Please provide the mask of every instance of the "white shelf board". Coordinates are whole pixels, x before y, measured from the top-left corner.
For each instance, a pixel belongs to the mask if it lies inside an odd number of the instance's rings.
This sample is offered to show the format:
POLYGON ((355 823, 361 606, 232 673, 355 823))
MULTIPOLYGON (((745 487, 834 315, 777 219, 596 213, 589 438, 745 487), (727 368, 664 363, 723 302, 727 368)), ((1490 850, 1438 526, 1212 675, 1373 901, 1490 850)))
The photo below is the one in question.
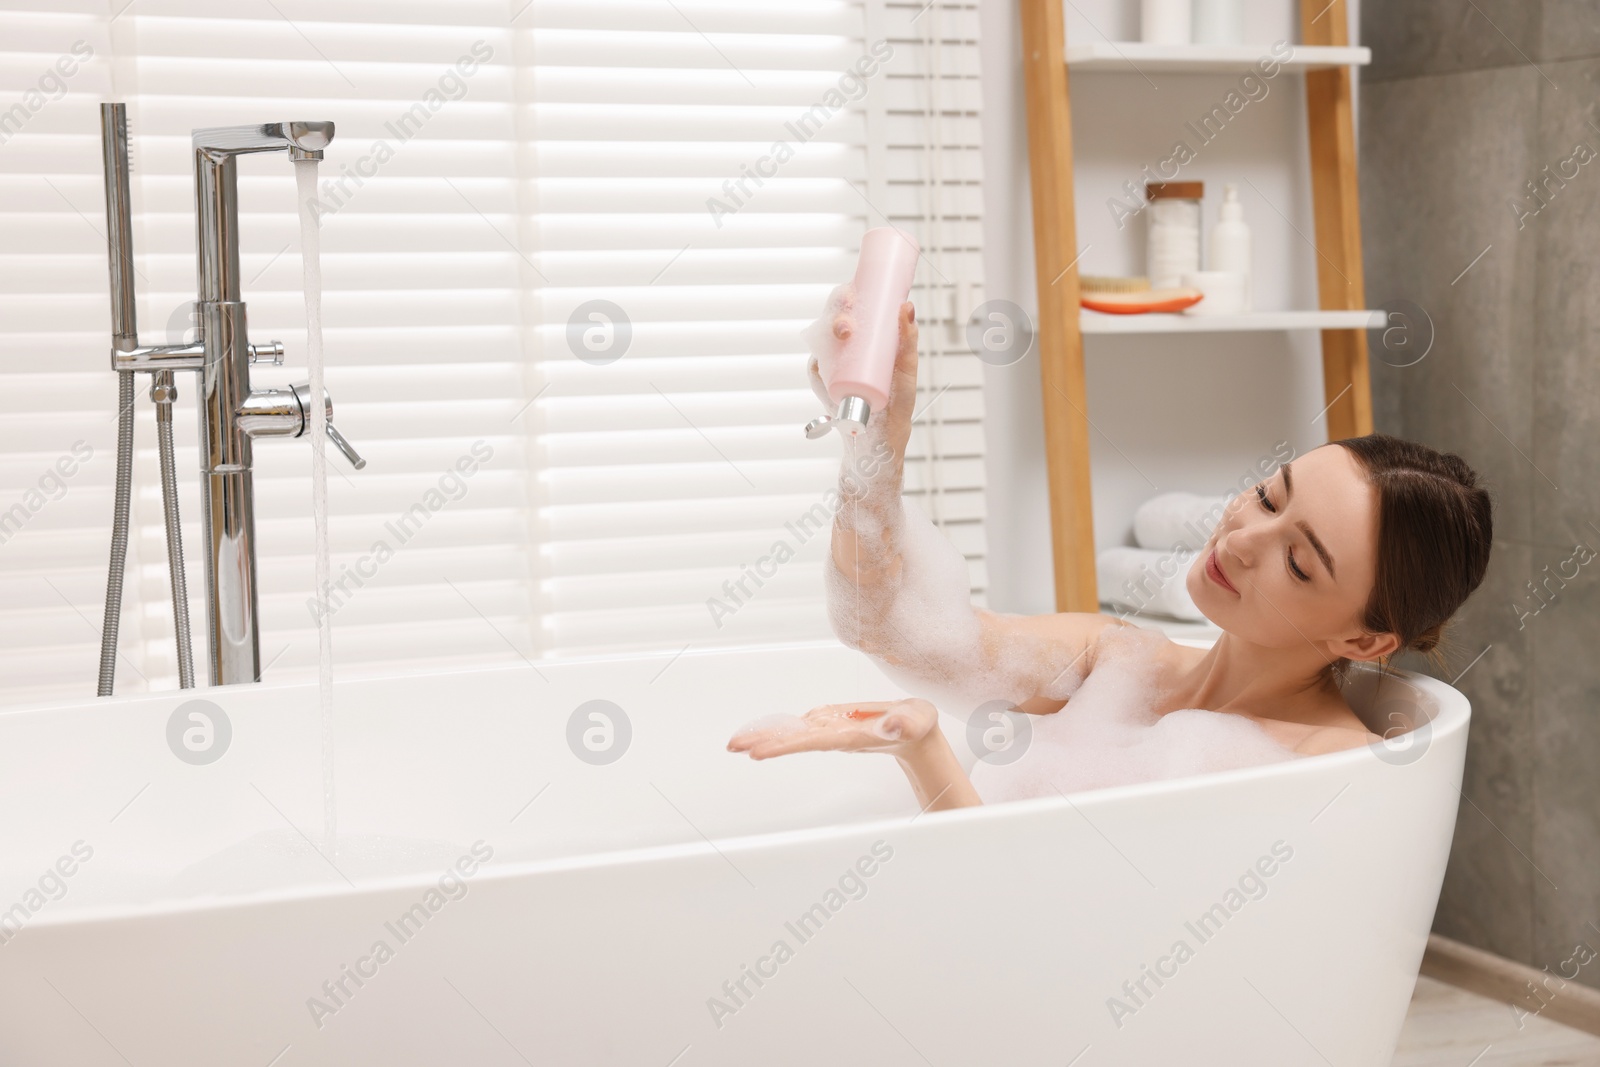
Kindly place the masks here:
POLYGON ((1166 333, 1276 331, 1342 329, 1366 329, 1385 325, 1386 313, 1382 310, 1325 311, 1269 311, 1230 315, 1192 315, 1181 313, 1110 314, 1080 309, 1080 328, 1084 335, 1128 335, 1166 333))
MULTIPOLYGON (((1269 44, 1232 45, 1154 44, 1139 42, 1114 42, 1102 40, 1095 42, 1068 43, 1065 51, 1067 64, 1072 71, 1139 73, 1237 73, 1252 67, 1263 57, 1276 61, 1269 44)), ((1361 66, 1371 63, 1371 50, 1363 47, 1295 46, 1292 56, 1280 65, 1286 69, 1303 71, 1342 66, 1361 66)))

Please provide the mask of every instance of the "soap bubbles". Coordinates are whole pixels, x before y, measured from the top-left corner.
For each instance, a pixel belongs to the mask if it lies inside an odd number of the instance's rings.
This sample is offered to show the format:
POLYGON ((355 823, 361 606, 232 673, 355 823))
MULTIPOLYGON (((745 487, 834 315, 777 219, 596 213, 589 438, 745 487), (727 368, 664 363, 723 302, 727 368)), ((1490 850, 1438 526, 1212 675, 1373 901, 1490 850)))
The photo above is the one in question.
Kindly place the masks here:
POLYGON ((1294 753, 1273 739, 1259 724, 1239 715, 1190 708, 1158 713, 1156 709, 1166 694, 1158 662, 1168 639, 1161 633, 1133 626, 1104 628, 1096 640, 1095 666, 1060 711, 1030 717, 1031 735, 1026 757, 1008 766, 981 759, 971 770, 971 783, 986 803, 1042 797, 1280 762, 1295 758, 1294 753))
POLYGON ((232 732, 230 719, 221 707, 209 700, 198 699, 185 702, 174 709, 166 724, 166 738, 170 750, 183 762, 198 766, 210 764, 221 758, 230 747, 232 732))
POLYGON ((1011 764, 1022 758, 1032 742, 1032 716, 1018 710, 1013 703, 1003 700, 991 700, 980 705, 968 716, 966 737, 969 748, 980 761, 997 766, 1011 764))
POLYGON ((568 347, 578 359, 595 366, 603 366, 621 359, 630 345, 632 334, 631 320, 620 306, 610 300, 594 299, 578 305, 569 318, 566 329, 568 347))
POLYGON ((965 336, 969 349, 981 360, 991 365, 1004 367, 1014 364, 1026 357, 1033 347, 1036 332, 1031 318, 1023 308, 1008 300, 996 299, 984 302, 974 310, 965 327, 965 336))
POLYGON ((603 699, 594 699, 579 705, 569 717, 566 730, 568 746, 578 759, 593 766, 604 766, 618 761, 630 747, 632 735, 631 721, 621 707, 614 703, 603 699))

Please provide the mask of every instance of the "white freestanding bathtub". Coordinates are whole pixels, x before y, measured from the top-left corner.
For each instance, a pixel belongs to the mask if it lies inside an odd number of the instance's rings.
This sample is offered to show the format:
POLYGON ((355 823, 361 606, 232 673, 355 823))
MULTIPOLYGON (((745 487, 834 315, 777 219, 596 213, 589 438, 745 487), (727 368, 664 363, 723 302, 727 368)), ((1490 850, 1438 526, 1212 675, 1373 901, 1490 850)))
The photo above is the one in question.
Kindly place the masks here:
POLYGON ((806 1065, 1387 1065, 1412 990, 1450 847, 1467 731, 1468 702, 1447 685, 1418 676, 1387 680, 1375 702, 1367 674, 1352 682, 1352 702, 1380 729, 1425 722, 1394 750, 1366 749, 1197 778, 923 815, 891 758, 817 753, 757 764, 722 749, 734 727, 761 714, 897 693, 862 656, 831 644, 737 651, 568 662, 342 682, 336 688, 339 851, 331 863, 316 854, 324 808, 314 686, 249 686, 10 709, 0 719, 0 1063, 37 1065, 806 1065), (219 759, 220 728, 173 712, 196 698, 222 708, 232 732, 219 759), (592 700, 612 701, 628 717, 590 718, 592 700))

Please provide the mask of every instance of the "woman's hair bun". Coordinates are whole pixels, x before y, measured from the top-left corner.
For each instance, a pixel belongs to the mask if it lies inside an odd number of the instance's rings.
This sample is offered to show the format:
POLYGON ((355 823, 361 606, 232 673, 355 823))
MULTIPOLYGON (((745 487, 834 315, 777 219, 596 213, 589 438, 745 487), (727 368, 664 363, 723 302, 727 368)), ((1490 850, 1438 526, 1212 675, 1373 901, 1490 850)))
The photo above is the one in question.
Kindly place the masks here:
POLYGON ((1440 644, 1443 633, 1444 623, 1439 623, 1421 633, 1412 641, 1410 648, 1416 651, 1425 653, 1433 651, 1440 644))

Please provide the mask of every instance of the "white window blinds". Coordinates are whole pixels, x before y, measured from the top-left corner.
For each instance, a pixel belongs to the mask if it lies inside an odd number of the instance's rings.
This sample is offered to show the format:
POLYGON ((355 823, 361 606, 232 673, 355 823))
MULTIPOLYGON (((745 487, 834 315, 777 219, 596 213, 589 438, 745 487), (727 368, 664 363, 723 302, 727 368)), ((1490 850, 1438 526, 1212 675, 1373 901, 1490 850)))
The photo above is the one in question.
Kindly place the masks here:
MULTIPOLYGON (((980 369, 959 327, 981 296, 975 7, 871 3, 497 2, 286 0, 236 10, 194 0, 114 0, 63 12, 0 11, 0 105, 18 99, 29 115, 9 129, 0 110, 0 374, 0 510, 22 501, 27 522, 0 532, 0 690, 9 700, 80 694, 92 686, 109 527, 114 435, 97 103, 114 98, 129 103, 141 335, 147 344, 180 339, 195 284, 190 128, 292 118, 333 118, 339 130, 322 167, 324 319, 335 422, 369 461, 361 473, 330 457, 334 648, 340 672, 827 636, 819 576, 827 532, 808 536, 838 459, 836 443, 806 441, 799 428, 818 408, 805 384, 799 331, 851 270, 862 230, 892 224, 914 233, 927 251, 914 296, 923 328, 922 387, 906 485, 969 557, 977 594, 984 588, 980 369), (62 93, 49 78, 38 110, 27 95, 63 55, 80 57, 62 93)), ((305 677, 315 666, 307 442, 263 439, 255 447, 265 678, 305 677)), ((288 365, 254 370, 259 387, 305 379, 294 177, 282 155, 240 160, 242 261, 252 340, 283 339, 288 365)), ((141 377, 135 503, 118 691, 176 685, 153 429, 141 377)), ((177 430, 193 617, 203 620, 193 375, 181 374, 177 430)))

